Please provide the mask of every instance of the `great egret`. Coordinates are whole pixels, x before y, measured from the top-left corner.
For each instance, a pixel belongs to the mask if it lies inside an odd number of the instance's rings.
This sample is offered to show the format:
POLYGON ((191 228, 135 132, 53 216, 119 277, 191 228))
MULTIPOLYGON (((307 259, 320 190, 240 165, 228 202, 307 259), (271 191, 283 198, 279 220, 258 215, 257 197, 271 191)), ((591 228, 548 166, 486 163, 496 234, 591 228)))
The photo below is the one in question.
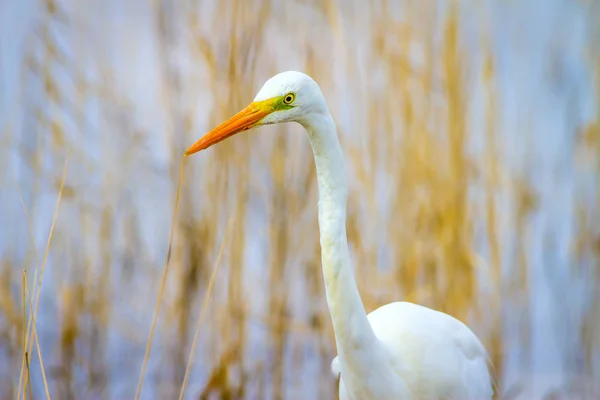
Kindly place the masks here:
POLYGON ((340 376, 339 395, 341 399, 422 399, 437 399, 478 400, 491 399, 493 390, 488 365, 489 360, 484 347, 473 332, 463 323, 447 314, 407 302, 395 302, 382 306, 367 315, 358 291, 349 257, 346 233, 346 216, 347 186, 343 157, 334 122, 318 84, 311 77, 299 72, 289 71, 275 75, 264 84, 251 104, 201 138, 186 151, 187 156, 207 148, 237 133, 262 125, 297 121, 306 129, 314 155, 319 191, 318 214, 322 264, 328 306, 333 325, 338 353, 331 365, 333 374, 340 376))

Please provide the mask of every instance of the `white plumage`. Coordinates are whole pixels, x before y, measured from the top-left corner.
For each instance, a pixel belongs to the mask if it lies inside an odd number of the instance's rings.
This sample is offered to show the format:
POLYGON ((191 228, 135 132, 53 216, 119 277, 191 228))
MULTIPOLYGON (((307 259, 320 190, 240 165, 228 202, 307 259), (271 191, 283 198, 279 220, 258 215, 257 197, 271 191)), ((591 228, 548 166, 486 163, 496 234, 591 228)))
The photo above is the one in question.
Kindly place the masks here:
MULTIPOLYGON (((432 399, 490 399, 492 395, 490 377, 488 372, 486 351, 477 338, 467 326, 449 315, 418 305, 406 302, 394 302, 380 307, 368 314, 368 319, 377 339, 384 344, 394 364, 393 368, 400 379, 404 379, 412 395, 405 398, 432 399)), ((334 375, 339 376, 341 369, 338 357, 334 357, 331 367, 334 375)), ((340 400, 353 399, 345 391, 343 378, 340 378, 340 400)))
POLYGON ((204 149, 239 132, 261 125, 288 122, 298 122, 306 129, 314 155, 319 189, 318 213, 322 263, 328 306, 334 329, 338 354, 331 364, 333 373, 340 376, 339 394, 341 399, 361 400, 365 399, 474 400, 491 399, 493 392, 486 351, 476 336, 466 325, 449 315, 410 303, 398 302, 385 305, 367 315, 359 294, 350 262, 346 234, 346 214, 347 186, 343 156, 334 123, 318 84, 311 77, 299 72, 289 71, 276 75, 267 81, 249 106, 207 134, 187 150, 188 155, 204 149))

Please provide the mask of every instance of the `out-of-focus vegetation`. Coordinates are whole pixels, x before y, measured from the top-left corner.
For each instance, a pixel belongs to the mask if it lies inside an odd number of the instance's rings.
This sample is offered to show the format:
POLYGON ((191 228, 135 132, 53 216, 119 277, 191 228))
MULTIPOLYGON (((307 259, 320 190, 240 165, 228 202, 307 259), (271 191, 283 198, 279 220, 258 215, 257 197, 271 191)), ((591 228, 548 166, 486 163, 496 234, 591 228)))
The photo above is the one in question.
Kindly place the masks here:
MULTIPOLYGON (((53 399, 134 398, 165 260, 182 151, 205 131, 247 104, 267 78, 283 69, 302 69, 321 84, 336 120, 349 174, 348 236, 359 287, 367 310, 402 298, 442 310, 466 321, 488 347, 503 398, 597 398, 600 394, 600 231, 600 106, 599 6, 593 2, 526 2, 529 7, 510 2, 357 1, 225 1, 85 2, 44 0, 31 6, 31 19, 18 54, 20 66, 10 97, 2 97, 0 152, 0 398, 46 397, 44 380, 53 399), (36 327, 40 353, 24 318, 35 314, 36 302, 25 306, 24 297, 34 295, 41 281, 36 327), (562 25, 543 33, 533 31, 558 7, 562 25), (57 220, 50 245, 46 247, 54 216, 57 220)), ((324 297, 316 215, 317 189, 310 147, 299 126, 274 126, 252 131, 186 160, 166 285, 141 398, 176 398, 179 394, 200 310, 229 219, 233 220, 201 330, 186 393, 191 398, 336 398, 336 383, 328 370, 336 347, 324 297)))

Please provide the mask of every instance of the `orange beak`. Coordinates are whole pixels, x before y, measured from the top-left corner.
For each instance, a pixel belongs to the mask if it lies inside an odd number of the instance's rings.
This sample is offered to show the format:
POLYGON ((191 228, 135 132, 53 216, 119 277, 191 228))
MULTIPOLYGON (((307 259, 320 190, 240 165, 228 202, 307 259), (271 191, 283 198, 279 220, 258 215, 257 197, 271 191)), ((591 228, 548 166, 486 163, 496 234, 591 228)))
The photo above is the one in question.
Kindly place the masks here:
POLYGON ((236 134, 250 129, 256 126, 261 120, 272 112, 274 109, 264 102, 253 102, 236 114, 206 134, 184 152, 186 156, 190 155, 205 149, 236 134))

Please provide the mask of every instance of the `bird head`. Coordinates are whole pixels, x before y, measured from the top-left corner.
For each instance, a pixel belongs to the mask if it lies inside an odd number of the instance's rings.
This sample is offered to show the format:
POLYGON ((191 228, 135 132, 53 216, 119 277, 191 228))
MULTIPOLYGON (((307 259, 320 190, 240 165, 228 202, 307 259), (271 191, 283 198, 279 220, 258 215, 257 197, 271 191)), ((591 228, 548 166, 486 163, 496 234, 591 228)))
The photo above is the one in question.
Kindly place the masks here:
POLYGON ((278 74, 266 81, 251 103, 236 114, 203 136, 186 151, 184 155, 190 155, 205 149, 238 133, 263 125, 290 122, 302 122, 316 113, 321 113, 327 110, 323 96, 317 83, 310 77, 304 73, 293 71, 286 71, 278 74))

